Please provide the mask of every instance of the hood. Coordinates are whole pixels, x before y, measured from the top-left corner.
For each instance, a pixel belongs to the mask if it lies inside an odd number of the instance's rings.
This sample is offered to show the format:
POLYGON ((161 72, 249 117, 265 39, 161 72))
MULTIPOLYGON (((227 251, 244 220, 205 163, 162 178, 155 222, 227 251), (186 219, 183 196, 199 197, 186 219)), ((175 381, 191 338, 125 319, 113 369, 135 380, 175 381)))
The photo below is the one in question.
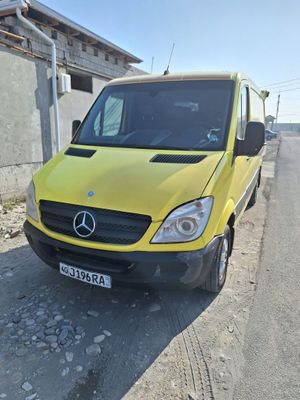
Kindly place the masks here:
POLYGON ((224 153, 225 152, 195 153, 190 154, 206 155, 200 162, 192 164, 181 164, 149 161, 158 154, 186 155, 191 153, 176 151, 170 151, 105 147, 72 146, 68 149, 84 149, 95 150, 95 153, 88 157, 65 155, 64 150, 47 163, 37 174, 34 179, 36 190, 37 201, 42 199, 113 210, 143 214, 151 216, 153 221, 162 221, 170 211, 180 205, 200 197, 224 153), (94 193, 91 197, 87 196, 90 191, 94 193))

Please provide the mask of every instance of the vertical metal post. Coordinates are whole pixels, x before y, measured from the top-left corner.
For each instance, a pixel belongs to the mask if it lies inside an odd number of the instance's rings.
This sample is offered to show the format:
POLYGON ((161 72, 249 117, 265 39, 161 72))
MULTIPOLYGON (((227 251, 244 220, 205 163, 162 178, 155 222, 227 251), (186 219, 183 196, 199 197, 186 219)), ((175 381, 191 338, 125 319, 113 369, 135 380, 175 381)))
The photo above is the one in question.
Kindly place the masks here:
POLYGON ((23 17, 21 10, 17 8, 16 10, 16 14, 19 20, 21 21, 38 35, 44 39, 44 41, 48 43, 51 47, 51 58, 52 80, 52 92, 53 98, 54 116, 55 138, 55 144, 56 152, 60 152, 60 143, 59 120, 59 112, 58 108, 57 89, 57 84, 56 61, 56 47, 54 41, 49 38, 46 34, 41 31, 32 23, 23 17))
MULTIPOLYGON (((278 115, 279 111, 280 99, 280 92, 278 95, 277 105, 276 116, 276 125, 278 125, 278 115)), ((276 129, 278 130, 277 126, 276 129)))

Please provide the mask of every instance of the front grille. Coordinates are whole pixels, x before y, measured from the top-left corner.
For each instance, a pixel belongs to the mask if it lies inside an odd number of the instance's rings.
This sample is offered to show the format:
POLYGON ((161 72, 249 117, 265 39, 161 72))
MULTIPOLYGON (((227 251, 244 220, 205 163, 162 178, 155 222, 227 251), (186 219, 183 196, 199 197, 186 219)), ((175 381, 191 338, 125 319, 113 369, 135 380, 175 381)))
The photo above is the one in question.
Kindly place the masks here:
POLYGON ((85 240, 93 241, 97 242, 115 244, 132 244, 140 240, 148 228, 151 222, 151 218, 145 215, 87 207, 56 202, 41 200, 40 205, 41 218, 42 222, 49 230, 85 240), (94 217, 96 224, 94 234, 85 238, 79 237, 74 230, 73 225, 74 217, 81 211, 87 211, 94 217))

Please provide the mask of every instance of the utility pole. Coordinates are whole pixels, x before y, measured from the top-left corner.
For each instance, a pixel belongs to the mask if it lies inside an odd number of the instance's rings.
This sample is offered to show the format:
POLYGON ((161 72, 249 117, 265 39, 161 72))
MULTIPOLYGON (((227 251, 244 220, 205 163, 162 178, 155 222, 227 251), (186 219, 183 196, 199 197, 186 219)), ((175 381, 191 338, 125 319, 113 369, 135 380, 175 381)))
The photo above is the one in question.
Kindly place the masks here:
MULTIPOLYGON (((280 92, 278 95, 277 105, 276 116, 276 125, 278 125, 278 115, 279 111, 280 99, 280 92)), ((277 128, 276 128, 277 130, 279 129, 277 128)))

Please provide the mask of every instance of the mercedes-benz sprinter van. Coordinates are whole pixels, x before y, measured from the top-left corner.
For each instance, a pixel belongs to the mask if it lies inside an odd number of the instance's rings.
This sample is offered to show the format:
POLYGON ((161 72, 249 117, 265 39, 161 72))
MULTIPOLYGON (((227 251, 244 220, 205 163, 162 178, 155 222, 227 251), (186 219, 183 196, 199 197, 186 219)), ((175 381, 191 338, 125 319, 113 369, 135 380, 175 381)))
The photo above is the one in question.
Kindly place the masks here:
POLYGON ((34 177, 28 189, 27 202, 27 218, 24 227, 30 245, 40 258, 66 276, 107 288, 119 283, 175 286, 190 288, 200 287, 213 292, 220 291, 225 282, 229 256, 232 252, 235 228, 244 210, 255 203, 260 180, 265 139, 264 116, 264 94, 246 77, 238 73, 194 73, 190 74, 149 75, 113 80, 107 84, 76 131, 70 144, 46 164, 34 177))

